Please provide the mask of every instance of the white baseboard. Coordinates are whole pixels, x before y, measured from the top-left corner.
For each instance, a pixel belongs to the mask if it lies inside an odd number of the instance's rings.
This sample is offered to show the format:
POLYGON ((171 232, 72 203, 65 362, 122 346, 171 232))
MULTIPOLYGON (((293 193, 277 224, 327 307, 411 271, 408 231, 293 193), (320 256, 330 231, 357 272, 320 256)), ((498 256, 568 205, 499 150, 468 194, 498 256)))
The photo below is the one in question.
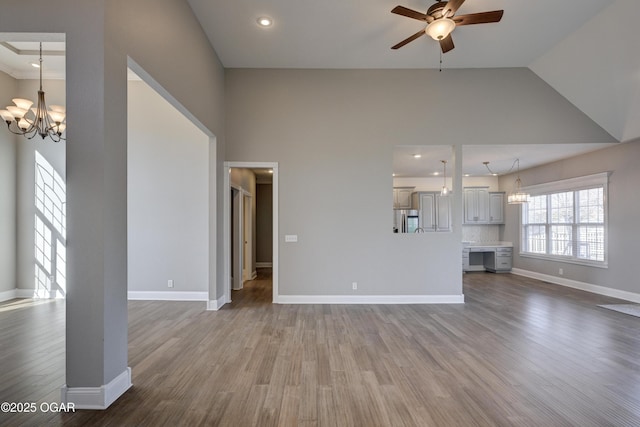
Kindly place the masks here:
POLYGON ((251 274, 251 278, 248 280, 255 280, 257 277, 257 272, 255 269, 251 274))
POLYGON ((216 311, 220 309, 226 302, 223 295, 220 299, 214 300, 208 300, 207 303, 207 311, 216 311))
POLYGON ((149 300, 172 301, 208 301, 209 297, 208 292, 192 291, 193 292, 169 291, 128 291, 128 300, 149 300))
POLYGON ((464 303, 464 294, 459 295, 279 295, 274 298, 274 303, 283 304, 459 304, 464 303))
POLYGON ((54 299, 58 298, 63 299, 64 295, 57 291, 55 291, 37 294, 34 289, 21 289, 17 288, 11 290, 0 292, 0 302, 6 301, 18 298, 24 298, 47 299, 54 299))
POLYGON ((61 388, 61 400, 63 404, 73 403, 76 409, 97 409, 102 410, 106 409, 132 386, 131 377, 131 368, 127 366, 127 369, 107 384, 97 387, 76 387, 68 388, 66 385, 61 388))
POLYGON ((14 299, 19 298, 17 295, 17 289, 13 289, 9 290, 0 292, 0 302, 2 302, 14 299))
POLYGON ((640 303, 640 294, 616 289, 588 283, 559 277, 536 272, 515 268, 510 271, 514 274, 539 280, 567 287, 586 291, 601 295, 607 296, 633 302, 640 303))
POLYGON ((272 262, 256 262, 256 268, 272 268, 273 265, 272 262))

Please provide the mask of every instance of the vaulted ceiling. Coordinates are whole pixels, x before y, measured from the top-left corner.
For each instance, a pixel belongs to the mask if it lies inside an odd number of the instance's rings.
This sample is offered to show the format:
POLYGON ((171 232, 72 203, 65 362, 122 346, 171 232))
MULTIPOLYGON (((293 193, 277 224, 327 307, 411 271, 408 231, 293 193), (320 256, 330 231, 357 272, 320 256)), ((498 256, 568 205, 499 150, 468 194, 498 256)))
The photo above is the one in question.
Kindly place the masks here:
MULTIPOLYGON (((443 73, 449 68, 529 67, 537 74, 619 141, 629 141, 640 137, 640 57, 636 44, 640 37, 640 3, 636 0, 466 0, 456 15, 503 9, 505 14, 499 23, 457 27, 453 33, 456 48, 442 57, 443 73)), ((398 50, 391 50, 391 46, 425 27, 420 21, 389 13, 398 4, 424 13, 433 2, 422 0, 373 0, 366 2, 354 0, 297 1, 289 0, 188 0, 223 64, 226 68, 439 68, 440 52, 438 43, 428 37, 422 37, 398 50), (270 28, 258 27, 256 20, 263 15, 274 19, 270 28)))
MULTIPOLYGON (((528 67, 621 143, 640 139, 640 52, 636 46, 640 36, 640 2, 634 0, 466 0, 456 15, 504 9, 502 21, 498 23, 458 27, 453 33, 456 48, 442 57, 443 73, 452 68, 528 67)), ((438 43, 425 36, 395 51, 389 48, 424 27, 423 22, 390 13, 397 4, 423 12, 433 3, 425 0, 372 0, 365 3, 354 0, 233 0, 187 0, 208 36, 225 68, 439 68, 440 52, 438 43), (274 24, 268 28, 258 27, 256 20, 262 16, 272 17, 274 24)), ((11 39, 0 46, 0 69, 17 78, 37 78, 38 71, 28 64, 37 60, 37 43, 11 39)), ((45 43, 45 78, 64 78, 64 43, 56 39, 45 43)), ((563 157, 596 148, 572 143, 560 151, 563 157)), ((482 158, 498 160, 505 150, 498 147, 484 147, 482 158)), ((527 147, 515 147, 506 162, 513 156, 533 158, 527 147)), ((550 160, 542 156, 537 163, 550 160)), ((464 158, 470 158, 473 154, 467 151, 464 158)))

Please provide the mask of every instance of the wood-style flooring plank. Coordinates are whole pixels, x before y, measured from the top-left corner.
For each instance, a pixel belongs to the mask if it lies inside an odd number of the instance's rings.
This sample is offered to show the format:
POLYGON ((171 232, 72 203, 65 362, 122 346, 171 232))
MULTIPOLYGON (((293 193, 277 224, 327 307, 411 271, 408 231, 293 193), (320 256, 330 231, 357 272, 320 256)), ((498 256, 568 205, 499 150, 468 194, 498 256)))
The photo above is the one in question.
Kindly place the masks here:
MULTIPOLYGON (((208 312, 200 302, 129 301, 129 360, 135 385, 107 410, 70 413, 0 414, 0 425, 129 426, 465 426, 640 426, 640 319, 596 307, 618 300, 509 274, 468 273, 464 277, 465 304, 441 305, 272 305, 270 274, 260 271, 259 277, 233 293, 233 302, 216 312, 208 312)), ((64 380, 64 301, 15 300, 0 305, 0 401, 57 402, 64 380)))

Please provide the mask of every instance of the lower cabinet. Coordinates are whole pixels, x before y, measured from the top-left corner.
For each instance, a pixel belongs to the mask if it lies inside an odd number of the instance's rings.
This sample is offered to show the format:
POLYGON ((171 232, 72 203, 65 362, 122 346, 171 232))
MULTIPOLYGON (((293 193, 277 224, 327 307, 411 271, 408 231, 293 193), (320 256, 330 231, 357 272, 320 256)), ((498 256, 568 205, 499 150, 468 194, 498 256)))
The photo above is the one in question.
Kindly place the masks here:
POLYGON ((495 252, 488 252, 484 254, 484 266, 486 270, 494 273, 511 271, 512 267, 512 247, 499 247, 495 249, 495 252))
POLYGON ((438 232, 451 231, 451 205, 450 198, 446 196, 441 196, 439 192, 416 192, 412 195, 414 208, 419 209, 419 227, 425 232, 438 232))

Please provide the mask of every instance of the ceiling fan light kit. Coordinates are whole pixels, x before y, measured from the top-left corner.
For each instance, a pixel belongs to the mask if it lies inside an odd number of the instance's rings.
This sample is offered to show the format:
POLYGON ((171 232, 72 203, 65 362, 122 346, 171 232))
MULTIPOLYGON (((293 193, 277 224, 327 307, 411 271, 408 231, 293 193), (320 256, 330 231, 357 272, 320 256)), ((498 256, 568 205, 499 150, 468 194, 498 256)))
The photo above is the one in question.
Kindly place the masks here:
POLYGON ((452 19, 446 18, 440 18, 429 23, 425 29, 426 34, 430 36, 433 40, 439 41, 445 38, 452 32, 456 25, 452 19))
POLYGON ((422 35, 427 34, 435 40, 439 41, 442 53, 448 52, 455 48, 451 35, 452 31, 458 26, 499 22, 501 19, 504 11, 500 10, 455 16, 456 11, 463 4, 465 0, 452 0, 448 1, 438 1, 429 8, 425 14, 399 5, 390 12, 421 21, 426 22, 427 26, 423 29, 397 44, 391 47, 394 49, 398 49, 422 36, 422 35))

